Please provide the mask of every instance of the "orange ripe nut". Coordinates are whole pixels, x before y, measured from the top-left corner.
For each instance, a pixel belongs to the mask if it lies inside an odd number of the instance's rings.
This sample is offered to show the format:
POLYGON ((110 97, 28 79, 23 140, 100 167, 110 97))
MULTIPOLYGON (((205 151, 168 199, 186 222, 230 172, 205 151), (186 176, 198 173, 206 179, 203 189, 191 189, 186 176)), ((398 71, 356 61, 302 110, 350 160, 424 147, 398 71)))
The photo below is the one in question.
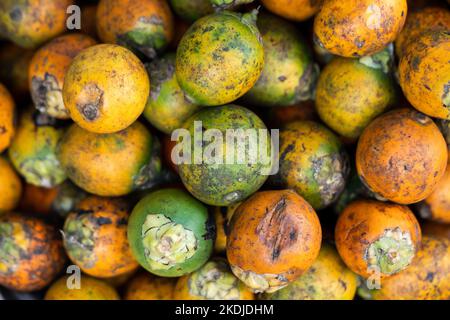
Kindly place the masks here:
POLYGON ((97 133, 114 133, 126 128, 136 121, 143 111, 146 104, 150 89, 150 82, 145 68, 141 61, 130 51, 123 47, 111 44, 100 44, 85 49, 74 58, 66 74, 63 89, 63 99, 70 116, 78 125, 86 130, 97 133))
POLYGON ((420 246, 421 236, 421 231, 417 220, 409 208, 405 206, 371 200, 358 200, 349 204, 338 218, 335 230, 335 240, 337 249, 345 264, 354 272, 365 278, 371 277, 376 271, 382 277, 390 276, 399 272, 409 266, 420 246))
POLYGON ((402 204, 410 204, 418 202, 428 197, 434 190, 444 174, 447 163, 447 145, 438 128, 430 118, 414 110, 408 109, 396 109, 377 118, 365 129, 359 140, 356 153, 356 163, 357 171, 363 183, 373 192, 381 198, 402 204))
POLYGON ((124 299, 127 300, 172 300, 174 293, 174 289, 178 278, 159 277, 145 271, 140 272, 131 279, 126 286, 125 290, 124 299))
POLYGON ((62 269, 66 260, 60 236, 56 229, 40 220, 35 218, 28 217, 18 214, 7 214, 0 216, 0 285, 13 290, 25 292, 40 290, 47 286, 58 274, 62 269))
POLYGON ((14 100, 8 90, 0 82, 0 153, 4 151, 10 144, 14 135, 15 130, 14 126, 15 106, 14 100))
POLYGON ((296 279, 310 267, 318 256, 321 245, 322 234, 319 220, 314 210, 304 199, 292 190, 282 190, 280 191, 265 191, 256 193, 240 205, 233 216, 230 227, 230 232, 227 242, 227 256, 233 273, 251 289, 255 292, 274 292, 284 287, 296 279))
POLYGON ((126 203, 119 199, 111 199, 92 196, 81 201, 76 207, 68 216, 64 225, 64 245, 70 259, 80 267, 84 272, 92 276, 102 278, 113 277, 125 274, 137 268, 138 264, 133 257, 127 238, 127 223, 129 214, 126 203))
POLYGON ((327 0, 323 4, 314 21, 314 35, 316 43, 333 54, 348 57, 358 57, 371 55, 381 50, 394 40, 402 29, 407 15, 407 0, 327 0))

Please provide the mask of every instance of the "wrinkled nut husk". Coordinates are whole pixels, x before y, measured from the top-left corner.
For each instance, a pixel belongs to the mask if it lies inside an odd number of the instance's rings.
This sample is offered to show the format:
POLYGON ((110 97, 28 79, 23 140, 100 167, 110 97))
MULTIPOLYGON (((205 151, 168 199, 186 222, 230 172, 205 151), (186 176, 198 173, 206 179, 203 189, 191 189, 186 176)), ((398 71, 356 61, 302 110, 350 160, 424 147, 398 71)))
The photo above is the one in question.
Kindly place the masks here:
POLYGON ((254 272, 250 271, 246 271, 237 266, 232 265, 231 268, 233 273, 243 282, 255 293, 260 293, 264 292, 268 293, 272 293, 285 287, 289 284, 288 280, 282 275, 272 274, 258 274, 254 272))

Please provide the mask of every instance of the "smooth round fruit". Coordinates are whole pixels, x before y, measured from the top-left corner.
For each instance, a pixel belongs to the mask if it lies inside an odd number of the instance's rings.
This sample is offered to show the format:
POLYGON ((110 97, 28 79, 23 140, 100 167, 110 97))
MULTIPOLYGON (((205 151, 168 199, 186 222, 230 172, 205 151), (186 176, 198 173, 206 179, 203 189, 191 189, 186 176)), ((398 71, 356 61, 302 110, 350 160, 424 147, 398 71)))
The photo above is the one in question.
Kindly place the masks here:
POLYGON ((280 191, 265 191, 256 193, 240 205, 234 214, 230 226, 230 232, 227 243, 227 256, 233 273, 250 288, 256 292, 274 292, 284 287, 296 279, 309 269, 319 254, 322 238, 321 227, 317 215, 310 205, 300 196, 290 189, 280 191))
POLYGON ((429 219, 437 222, 446 223, 450 223, 450 167, 448 165, 444 175, 437 184, 435 190, 424 200, 418 204, 418 208, 420 216, 425 219, 429 219))
POLYGON ((280 147, 279 152, 280 156, 278 173, 273 178, 273 183, 277 186, 293 189, 307 201, 316 209, 324 208, 336 200, 340 193, 344 190, 345 184, 348 174, 348 157, 340 141, 330 130, 318 123, 311 121, 296 121, 287 124, 280 132, 280 147))
POLYGON ((66 259, 59 233, 51 226, 37 219, 18 214, 8 214, 0 216, 0 285, 15 291, 27 292, 39 290, 45 287, 57 276, 64 266, 66 259))
POLYGON ((177 50, 176 65, 176 74, 179 84, 191 102, 204 106, 214 106, 227 104, 242 96, 251 89, 260 76, 264 63, 264 50, 260 35, 255 22, 255 13, 241 15, 226 11, 209 15, 198 20, 190 27, 181 40, 177 50))
POLYGON ((121 46, 109 44, 101 44, 85 49, 75 57, 66 73, 63 90, 63 96, 64 104, 73 120, 84 129, 97 133, 112 133, 125 129, 135 122, 143 111, 147 100, 150 88, 150 82, 144 66, 132 52, 121 46))
POLYGON ((324 123, 339 134, 347 138, 354 139, 358 138, 366 126, 376 117, 385 111, 395 100, 395 85, 391 76, 383 72, 383 70, 371 67, 356 59, 341 58, 337 57, 328 64, 320 74, 316 90, 316 106, 318 114, 324 123))
POLYGON ((66 12, 68 7, 74 4, 74 0, 2 0, 0 4, 0 33, 20 46, 26 48, 34 48, 65 31, 67 15, 66 12))
POLYGON ((450 300, 450 266, 450 239, 439 239, 431 237, 423 237, 422 246, 412 264, 404 271, 396 275, 382 281, 380 290, 374 290, 369 292, 370 298, 377 300, 450 300))
POLYGON ((318 73, 318 68, 312 59, 312 55, 305 41, 300 38, 296 26, 282 19, 270 14, 261 14, 258 18, 257 25, 261 33, 262 39, 264 46, 264 54, 265 58, 264 67, 261 75, 256 83, 244 97, 245 101, 256 106, 288 106, 312 98, 314 91, 315 84, 318 73))
POLYGON ((125 289, 124 300, 173 300, 174 290, 176 283, 177 279, 173 278, 169 278, 159 277, 153 275, 147 272, 141 272, 134 276, 127 285, 125 289))
POLYGON ((130 217, 128 227, 128 238, 134 256, 143 267, 155 275, 167 277, 178 277, 194 271, 203 265, 209 258, 213 249, 215 234, 214 225, 209 217, 207 208, 201 203, 180 189, 163 189, 151 193, 140 201, 135 207, 130 217))
POLYGON ((400 205, 370 200, 358 200, 349 204, 339 216, 335 230, 335 240, 338 252, 347 266, 354 272, 367 279, 376 272, 382 277, 391 276, 407 268, 411 263, 421 243, 421 230, 416 218, 408 207, 400 205))
POLYGON ((333 54, 348 57, 358 57, 370 55, 380 51, 390 43, 394 41, 404 25, 407 13, 407 0, 349 0, 345 1, 337 0, 326 0, 323 4, 314 21, 314 32, 315 42, 333 54))
POLYGON ((447 31, 441 31, 437 32, 431 31, 424 33, 413 41, 405 48, 404 55, 401 57, 398 71, 400 84, 406 97, 413 107, 429 116, 444 119, 450 119, 450 64, 448 61, 448 57, 450 50, 450 29, 447 31))
POLYGON ((102 278, 114 277, 125 274, 137 268, 138 264, 133 257, 127 239, 127 223, 129 214, 127 204, 123 201, 119 199, 110 199, 91 196, 81 201, 67 217, 64 226, 64 245, 69 258, 87 274, 91 276, 102 278))
POLYGON ((199 269, 188 275, 179 278, 174 291, 174 299, 179 300, 254 300, 254 294, 237 278, 232 273, 228 264, 225 259, 219 258, 215 258, 208 262, 199 269))
POLYGON ((267 130, 264 124, 256 114, 245 108, 234 105, 225 106, 203 109, 187 120, 183 127, 188 130, 191 138, 184 138, 186 132, 179 133, 183 140, 176 145, 171 153, 181 157, 177 161, 178 169, 181 179, 187 190, 204 203, 217 206, 226 206, 241 201, 258 190, 267 179, 272 164, 271 159, 271 144, 269 134, 263 134, 260 130, 267 130), (250 130, 254 135, 250 143, 244 144, 245 130, 250 130), (204 150, 201 156, 196 155, 200 146, 204 150), (203 139, 203 145, 198 146, 199 142, 195 139, 203 139), (253 157, 257 152, 260 157, 253 157), (216 141, 215 135, 219 136, 216 141))
POLYGON ((307 19, 311 17, 318 12, 321 4, 323 0, 261 0, 262 4, 269 10, 281 17, 292 20, 298 21, 302 21, 307 19))
POLYGON ((58 151, 58 156, 69 178, 79 187, 93 194, 104 196, 118 196, 125 195, 137 189, 146 187, 147 183, 152 183, 160 173, 161 167, 161 160, 159 154, 159 143, 141 123, 136 122, 124 130, 109 134, 97 134, 89 132, 74 124, 69 128, 61 141, 58 151))
POLYGON ((356 153, 356 165, 359 176, 365 185, 380 198, 403 204, 410 204, 418 202, 428 197, 434 190, 437 184, 444 174, 447 164, 447 146, 443 137, 438 128, 430 118, 416 111, 408 109, 397 109, 383 115, 374 120, 364 131, 359 140, 356 153))
POLYGON ((83 275, 80 280, 80 287, 69 289, 69 285, 75 285, 70 277, 65 276, 53 283, 46 293, 45 300, 119 300, 120 298, 118 293, 113 287, 101 280, 96 279, 83 275))
POLYGON ((42 125, 38 124, 32 110, 29 109, 22 114, 19 123, 18 128, 10 147, 8 151, 11 161, 18 172, 25 178, 26 182, 38 186, 50 188, 62 183, 66 178, 66 174, 59 161, 56 155, 56 150, 59 143, 64 132, 64 128, 57 128, 47 125, 42 125))
POLYGON ((15 132, 14 124, 15 112, 15 104, 13 99, 11 95, 4 85, 0 84, 0 153, 7 149, 11 143, 13 137, 15 132))
POLYGON ((106 43, 116 43, 129 48, 138 54, 141 54, 151 59, 155 58, 157 54, 162 52, 172 40, 173 34, 173 17, 167 1, 163 0, 101 0, 98 5, 97 14, 97 31, 100 39, 106 43))
POLYGON ((213 8, 210 0, 170 0, 171 7, 175 13, 185 21, 192 22, 206 15, 213 13, 213 8))
POLYGON ((22 183, 19 177, 12 166, 4 157, 0 157, 0 175, 1 179, 0 188, 0 214, 3 212, 10 211, 16 208, 17 204, 18 204, 22 194, 22 183))
POLYGON ((178 83, 175 73, 175 54, 168 54, 163 57, 147 65, 147 68, 151 82, 150 95, 143 113, 144 117, 155 127, 159 130, 167 134, 171 134, 173 130, 180 128, 186 120, 196 112, 199 108, 194 104, 189 102, 186 98, 178 83))
POLYGON ((404 27, 396 39, 395 44, 395 49, 398 56, 402 57, 405 49, 409 43, 416 40, 423 32, 432 30, 436 31, 443 30, 450 30, 450 11, 441 7, 427 7, 418 11, 409 13, 406 19, 406 22, 404 27))
POLYGON ((65 108, 62 95, 62 91, 65 75, 74 57, 82 50, 96 44, 96 41, 88 36, 81 34, 74 33, 61 36, 54 39, 39 49, 34 55, 30 63, 28 77, 29 85, 33 101, 35 106, 40 112, 59 119, 70 119, 68 112, 65 108))
POLYGON ((286 287, 274 293, 265 295, 265 298, 271 300, 353 300, 358 284, 358 276, 349 270, 343 262, 335 249, 329 245, 323 245, 321 249, 318 257, 312 266, 308 270, 308 271, 286 287))

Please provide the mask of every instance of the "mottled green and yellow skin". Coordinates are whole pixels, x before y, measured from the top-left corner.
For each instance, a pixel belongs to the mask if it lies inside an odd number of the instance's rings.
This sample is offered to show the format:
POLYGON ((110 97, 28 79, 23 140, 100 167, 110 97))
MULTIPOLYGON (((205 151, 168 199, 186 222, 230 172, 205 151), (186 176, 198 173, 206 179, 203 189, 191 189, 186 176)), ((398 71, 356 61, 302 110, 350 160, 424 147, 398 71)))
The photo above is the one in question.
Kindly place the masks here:
POLYGON ((358 279, 357 275, 348 269, 335 249, 331 245, 323 244, 318 257, 314 263, 308 270, 308 271, 286 287, 274 293, 266 294, 265 298, 271 300, 351 300, 354 298, 358 284, 358 279))
POLYGON ((304 41, 299 37, 297 28, 290 23, 276 16, 269 14, 261 14, 258 18, 257 25, 261 33, 263 41, 265 58, 264 67, 261 76, 255 85, 245 96, 245 101, 257 106, 288 106, 311 98, 313 94, 315 82, 319 68, 314 64, 310 50, 304 41))
POLYGON ((340 141, 329 129, 318 123, 311 121, 297 121, 288 124, 280 133, 280 169, 273 182, 279 186, 293 189, 310 203, 313 208, 318 209, 322 209, 335 201, 344 189, 348 173, 348 157, 340 141))
POLYGON ((120 300, 120 297, 116 290, 110 285, 103 281, 83 275, 80 281, 80 289, 69 289, 67 284, 72 282, 66 276, 61 278, 52 284, 46 293, 45 300, 120 300))
POLYGON ((0 3, 0 35, 4 36, 18 45, 25 48, 34 48, 38 46, 65 31, 66 27, 66 9, 75 2, 72 0, 3 0, 0 3))
POLYGON ((33 112, 30 108, 22 114, 16 134, 8 150, 11 161, 16 169, 25 179, 29 183, 38 186, 50 188, 63 182, 66 178, 66 174, 61 164, 56 155, 56 150, 64 132, 64 128, 57 128, 47 125, 41 126, 36 124, 33 112))
POLYGON ((253 300, 254 296, 253 292, 233 274, 226 260, 222 258, 213 258, 199 269, 192 273, 178 279, 174 292, 174 300, 253 300))
MULTIPOLYGON (((235 105, 227 105, 218 107, 203 109, 187 120, 184 126, 194 138, 195 121, 202 121, 202 130, 215 129, 220 131, 223 135, 222 156, 222 164, 215 163, 209 164, 204 161, 195 164, 194 140, 191 141, 191 164, 182 163, 177 166, 182 181, 188 191, 203 202, 211 205, 226 206, 243 200, 258 190, 266 180, 268 176, 261 173, 271 167, 271 163, 265 164, 259 161, 250 164, 248 155, 243 163, 238 163, 238 152, 237 143, 232 147, 227 143, 226 134, 226 129, 240 129, 244 130, 251 129, 266 129, 266 127, 256 114, 246 108, 235 105), (235 161, 226 164, 228 158, 234 157, 235 161)), ((270 159, 271 144, 269 135, 267 135, 267 154, 270 159)), ((258 134, 258 145, 263 140, 263 135, 258 134)), ((249 155, 249 146, 245 145, 246 154, 249 155)), ((203 147, 204 151, 209 142, 205 142, 203 147)))
POLYGON ((148 271, 159 276, 170 277, 178 277, 194 271, 203 265, 209 258, 213 250, 215 234, 213 221, 209 217, 207 208, 200 202, 191 197, 188 193, 179 189, 163 189, 151 193, 141 200, 135 207, 129 219, 128 228, 128 239, 133 253, 138 262, 148 271))
POLYGON ((58 149, 58 157, 68 176, 76 185, 90 193, 102 196, 120 196, 125 195, 137 189, 142 188, 156 179, 160 173, 161 163, 159 152, 159 143, 141 123, 136 122, 126 129, 115 133, 107 134, 96 134, 85 130, 75 124, 70 127, 62 139, 58 149))
POLYGON ((385 111, 395 100, 395 85, 391 76, 385 73, 380 69, 374 68, 362 63, 358 59, 354 59, 335 57, 324 69, 320 75, 316 90, 316 106, 318 114, 324 123, 336 132, 347 138, 356 139, 362 132, 367 125, 377 116, 385 111))
POLYGON ((214 12, 213 7, 210 0, 170 0, 171 7, 176 14, 184 20, 188 22, 192 22, 206 15, 210 14, 214 12))
POLYGON ((185 92, 189 100, 203 106, 210 106, 223 105, 231 102, 244 95, 258 80, 264 65, 264 50, 259 32, 255 25, 256 13, 242 15, 225 11, 204 17, 194 23, 182 38, 177 51, 176 66, 176 73, 180 86, 185 92))
POLYGON ((175 54, 170 53, 164 56, 160 59, 154 61, 146 66, 147 68, 151 82, 150 95, 144 110, 144 116, 153 126, 164 133, 169 134, 174 130, 181 127, 186 120, 198 110, 198 106, 188 101, 185 96, 178 83, 175 73, 175 54))

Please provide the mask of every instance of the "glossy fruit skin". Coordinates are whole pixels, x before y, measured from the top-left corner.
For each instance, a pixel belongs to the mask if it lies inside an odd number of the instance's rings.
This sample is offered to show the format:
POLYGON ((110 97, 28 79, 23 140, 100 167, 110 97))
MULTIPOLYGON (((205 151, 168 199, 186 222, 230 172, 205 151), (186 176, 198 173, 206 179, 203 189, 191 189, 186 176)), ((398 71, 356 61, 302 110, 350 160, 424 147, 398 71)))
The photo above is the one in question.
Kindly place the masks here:
POLYGON ((354 0, 347 1, 335 0, 329 0, 324 2, 314 21, 314 32, 315 40, 318 44, 334 54, 346 57, 358 57, 370 55, 382 50, 385 46, 394 41, 404 25, 407 13, 407 4, 406 0, 354 0))
POLYGON ((309 270, 288 286, 274 293, 265 295, 265 298, 271 300, 353 300, 358 284, 358 277, 351 271, 347 267, 342 261, 335 248, 327 244, 323 244, 318 257, 309 270))
POLYGON ((264 66, 264 50, 259 32, 256 27, 254 14, 248 14, 242 15, 225 11, 220 13, 209 15, 198 20, 190 27, 181 40, 177 50, 176 65, 176 73, 180 86, 186 94, 187 98, 194 103, 204 106, 214 106, 227 104, 242 96, 251 89, 258 79, 264 66))
POLYGON ((354 139, 358 138, 366 126, 376 117, 385 111, 395 100, 395 85, 392 77, 381 70, 367 66, 356 59, 352 59, 336 57, 324 68, 320 75, 316 90, 316 105, 317 111, 321 119, 332 129, 339 134, 347 138, 354 139))
POLYGON ((449 277, 450 269, 450 240, 441 238, 423 237, 422 246, 412 264, 404 271, 392 277, 383 280, 382 285, 380 290, 371 291, 372 299, 379 300, 446 300, 450 299, 450 281, 449 277))
POLYGON ((293 189, 307 201, 316 209, 320 209, 329 205, 336 200, 340 193, 344 190, 345 184, 348 174, 348 157, 340 141, 332 132, 322 125, 316 122, 310 121, 296 121, 287 124, 280 132, 280 151, 279 172, 272 178, 272 182, 277 186, 293 189))
POLYGON ((167 1, 163 0, 101 0, 98 5, 97 12, 97 30, 99 38, 106 43, 116 43, 129 48, 137 54, 141 54, 151 59, 155 58, 157 54, 162 52, 170 42, 173 36, 173 17, 167 1))
MULTIPOLYGON (((385 203, 373 200, 356 200, 348 205, 341 214, 338 219, 335 230, 335 240, 337 249, 341 257, 347 266, 354 272, 365 278, 369 278, 375 272, 374 268, 377 267, 381 278, 385 278, 401 271, 409 266, 412 259, 420 247, 421 239, 421 230, 416 218, 408 207, 390 203, 385 203), (377 241, 385 237, 388 230, 395 232, 401 232, 403 237, 407 237, 409 241, 408 245, 411 249, 406 262, 395 270, 389 270, 380 265, 381 258, 372 264, 368 259, 370 254, 369 249, 377 241)), ((399 251, 395 251, 399 257, 400 255, 399 251)))
POLYGON ((151 82, 150 95, 143 113, 144 117, 155 127, 159 130, 167 134, 171 134, 173 130, 180 128, 186 120, 196 112, 199 108, 194 104, 189 102, 186 98, 178 83, 175 73, 175 54, 170 53, 165 55, 161 58, 147 65, 147 68, 151 82))
POLYGON ((15 171, 12 165, 4 157, 0 157, 0 175, 1 179, 0 190, 1 197, 0 198, 0 215, 4 212, 10 211, 16 208, 18 204, 22 194, 22 183, 18 175, 15 171))
POLYGON ((150 83, 147 73, 143 64, 132 52, 121 46, 110 44, 100 44, 88 48, 84 50, 74 58, 66 74, 63 89, 63 95, 64 103, 72 119, 79 125, 89 131, 97 133, 113 133, 129 127, 140 116, 144 109, 150 89, 150 83))
POLYGON ((118 199, 110 199, 91 196, 81 201, 67 217, 64 226, 64 245, 69 258, 80 267, 82 271, 91 276, 102 278, 106 278, 113 277, 125 274, 134 270, 138 267, 138 263, 134 259, 127 241, 127 224, 129 213, 128 205, 122 200, 118 199))
POLYGON ((155 180, 161 171, 161 161, 159 153, 159 143, 141 123, 136 122, 124 130, 110 134, 97 134, 89 132, 74 124, 67 130, 58 148, 58 157, 69 178, 79 187, 93 194, 103 196, 120 196, 125 195, 139 188, 144 188, 146 184, 155 180))
POLYGON ((447 145, 438 128, 430 118, 414 110, 408 109, 397 109, 383 115, 374 120, 364 131, 359 140, 356 153, 356 165, 358 174, 365 185, 380 197, 401 204, 410 204, 418 202, 428 197, 433 191, 444 174, 447 164, 447 145))
POLYGON ((57 128, 47 125, 39 125, 36 120, 34 114, 34 110, 28 109, 20 117, 18 128, 10 147, 8 150, 9 158, 18 172, 25 178, 26 182, 38 186, 50 188, 62 183, 66 178, 66 174, 59 161, 56 155, 56 150, 64 132, 64 128, 57 128))
POLYGON ((323 0, 261 0, 262 4, 269 10, 281 17, 291 20, 298 21, 302 21, 307 19, 311 17, 318 12, 321 4, 323 0))
POLYGON ((244 283, 234 276, 226 260, 222 258, 213 258, 199 269, 188 275, 186 275, 178 279, 174 292, 174 300, 254 300, 255 298, 251 290, 244 285, 244 283))
POLYGON ((62 269, 66 261, 66 259, 59 234, 56 229, 38 219, 25 216, 21 214, 13 214, 9 214, 0 216, 0 239, 3 245, 0 250, 0 284, 12 290, 24 292, 36 291, 42 289, 48 285, 62 269))
POLYGON ((321 245, 322 236, 320 223, 314 210, 306 201, 292 190, 283 190, 279 191, 264 191, 256 193, 240 205, 234 214, 230 226, 230 232, 227 243, 227 257, 234 274, 255 292, 273 292, 285 286, 296 279, 310 267, 318 256, 321 245), (261 281, 255 283, 254 278, 261 281))
MULTIPOLYGON (((266 169, 270 169, 271 165, 260 162, 239 164, 237 160, 238 152, 237 143, 233 148, 229 147, 225 135, 227 129, 266 129, 264 123, 251 111, 243 107, 231 105, 203 109, 187 120, 183 126, 194 138, 196 121, 201 121, 202 128, 206 130, 211 129, 220 130, 224 136, 223 164, 209 164, 203 159, 202 163, 196 163, 193 137, 191 141, 191 148, 190 163, 178 164, 178 170, 182 181, 188 191, 204 203, 217 206, 226 206, 243 200, 258 190, 267 179, 266 169), (226 159, 231 154, 235 155, 233 163, 227 163, 226 159)), ((266 138, 270 139, 258 133, 258 145, 266 138)), ((270 155, 271 142, 267 141, 267 155, 270 155)), ((176 146, 174 152, 178 154, 181 149, 176 146)), ((245 146, 246 153, 250 154, 250 149, 245 146)))
POLYGON ((184 20, 188 22, 192 22, 206 15, 213 13, 214 11, 210 0, 170 0, 171 7, 176 14, 184 20))
POLYGON ((177 278, 172 278, 158 277, 144 271, 139 273, 130 280, 126 287, 124 297, 125 300, 173 300, 174 290, 176 284, 177 278))
MULTIPOLYGON (((135 207, 129 219, 128 228, 128 238, 133 253, 138 262, 146 269, 150 272, 156 275, 166 277, 178 277, 194 271, 203 265, 209 258, 213 249, 215 234, 214 225, 210 218, 206 207, 200 202, 191 197, 189 194, 179 189, 162 189, 151 193, 141 200, 135 207), (158 218, 162 216, 177 227, 181 225, 183 232, 188 233, 195 238, 194 253, 180 258, 174 258, 178 261, 170 261, 165 268, 154 263, 154 259, 147 256, 146 252, 156 255, 162 253, 145 249, 143 234, 146 221, 150 218, 158 218)), ((169 250, 175 250, 174 246, 185 242, 185 237, 170 241, 169 250)), ((158 241, 154 240, 150 245, 165 243, 166 239, 162 237, 158 241)), ((162 257, 169 257, 163 254, 162 257)), ((159 248, 163 250, 168 248, 159 248)))
POLYGON ((404 55, 401 57, 398 71, 400 84, 407 99, 416 109, 432 117, 444 119, 450 119, 450 65, 448 62, 448 53, 450 50, 450 31, 429 31, 424 33, 413 41, 405 48, 404 55))
POLYGON ((13 98, 5 86, 0 83, 0 153, 7 149, 11 143, 13 137, 15 132, 14 120, 15 118, 15 104, 13 98))
POLYGON ((403 53, 408 44, 416 39, 423 33, 430 30, 438 31, 439 30, 450 30, 450 11, 441 7, 426 7, 421 10, 408 14, 405 25, 395 41, 395 49, 398 56, 402 57, 403 53))
POLYGON ((53 283, 46 293, 45 300, 120 300, 119 294, 117 292, 113 287, 103 281, 83 275, 80 281, 80 289, 68 289, 67 284, 71 282, 67 277, 63 277, 53 283))
POLYGON ((313 61, 311 53, 305 41, 299 37, 298 31, 294 25, 282 19, 270 14, 265 13, 258 16, 257 25, 262 37, 265 58, 264 67, 261 76, 253 87, 244 97, 245 101, 256 106, 288 106, 312 98, 318 72, 318 68, 313 61))
POLYGON ((25 48, 34 48, 56 36, 64 31, 66 27, 66 9, 75 2, 72 0, 62 0, 58 1, 46 0, 3 0, 0 5, 0 33, 18 45, 25 48))
POLYGON ((419 213, 422 218, 432 220, 436 222, 445 223, 450 224, 450 166, 447 166, 445 173, 438 183, 434 191, 424 200, 418 204, 419 213))
POLYGON ((48 114, 49 116, 61 119, 71 119, 65 107, 62 96, 62 91, 65 75, 73 59, 79 52, 88 47, 95 45, 96 41, 88 36, 76 33, 61 36, 54 39, 39 49, 34 55, 30 63, 28 75, 29 86, 31 89, 31 94, 35 107, 42 113, 48 114))

